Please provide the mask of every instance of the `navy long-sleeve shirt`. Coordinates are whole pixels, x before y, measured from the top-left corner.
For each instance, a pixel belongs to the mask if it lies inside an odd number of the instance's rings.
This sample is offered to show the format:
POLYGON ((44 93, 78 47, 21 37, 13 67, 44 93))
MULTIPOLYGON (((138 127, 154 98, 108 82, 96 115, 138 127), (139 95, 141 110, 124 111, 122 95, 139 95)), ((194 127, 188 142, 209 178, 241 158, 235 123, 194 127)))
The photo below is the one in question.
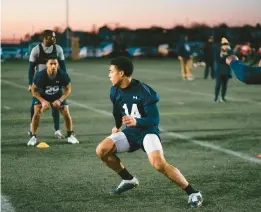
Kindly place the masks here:
POLYGON ((178 56, 180 56, 184 59, 189 59, 192 55, 193 53, 189 43, 187 42, 183 42, 179 44, 177 50, 178 56))
POLYGON ((246 64, 239 60, 234 60, 230 62, 230 67, 235 74, 238 80, 247 84, 261 84, 261 67, 255 66, 251 66, 246 64))

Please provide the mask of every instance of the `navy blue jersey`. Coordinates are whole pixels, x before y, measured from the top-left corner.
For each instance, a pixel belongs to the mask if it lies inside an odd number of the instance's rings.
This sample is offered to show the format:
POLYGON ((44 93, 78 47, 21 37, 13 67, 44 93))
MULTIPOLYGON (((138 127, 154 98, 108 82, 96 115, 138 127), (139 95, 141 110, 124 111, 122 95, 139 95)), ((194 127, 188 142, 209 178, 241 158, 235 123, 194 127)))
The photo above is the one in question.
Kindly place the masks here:
POLYGON ((137 126, 133 127, 127 127, 123 130, 129 142, 134 143, 138 145, 142 145, 142 142, 145 135, 149 133, 156 134, 159 136, 159 127, 158 129, 159 121, 159 114, 157 104, 159 100, 159 96, 152 88, 145 84, 138 81, 139 80, 132 79, 131 82, 127 88, 122 89, 113 85, 110 93, 110 97, 113 104, 113 113, 115 120, 117 128, 120 128, 122 124, 122 117, 126 115, 131 115, 136 118, 137 122, 137 126))
POLYGON ((47 71, 47 69, 45 69, 41 71, 36 73, 34 80, 34 84, 36 85, 41 96, 46 100, 51 102, 52 101, 59 99, 62 95, 62 88, 68 85, 70 82, 71 81, 67 73, 60 69, 57 70, 57 72, 56 76, 52 79, 48 76, 47 71))

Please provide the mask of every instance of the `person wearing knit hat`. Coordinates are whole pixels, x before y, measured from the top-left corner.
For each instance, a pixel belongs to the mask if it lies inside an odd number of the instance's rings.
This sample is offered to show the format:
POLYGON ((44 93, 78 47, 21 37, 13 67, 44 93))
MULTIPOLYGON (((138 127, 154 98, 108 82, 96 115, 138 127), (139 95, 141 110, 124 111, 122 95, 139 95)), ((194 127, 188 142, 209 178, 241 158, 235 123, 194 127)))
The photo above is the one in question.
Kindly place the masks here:
POLYGON ((221 44, 220 53, 218 57, 217 62, 216 75, 215 73, 216 78, 215 95, 214 100, 216 103, 221 102, 226 102, 226 97, 228 81, 232 76, 232 74, 229 65, 226 64, 226 59, 230 54, 231 56, 231 48, 228 40, 224 37, 221 40, 221 44), (219 99, 219 98, 220 88, 221 90, 221 99, 219 99))

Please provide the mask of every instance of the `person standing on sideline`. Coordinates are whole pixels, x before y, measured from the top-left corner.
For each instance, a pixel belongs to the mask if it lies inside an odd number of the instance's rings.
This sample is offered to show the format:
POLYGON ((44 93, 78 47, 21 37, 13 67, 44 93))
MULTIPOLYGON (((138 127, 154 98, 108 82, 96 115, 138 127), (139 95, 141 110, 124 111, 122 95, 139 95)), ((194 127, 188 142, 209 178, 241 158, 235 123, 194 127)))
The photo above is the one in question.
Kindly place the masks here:
POLYGON ((261 45, 259 45, 259 47, 255 53, 254 55, 254 59, 250 64, 250 66, 252 66, 256 65, 261 66, 261 45))
MULTIPOLYGON (((43 39, 42 42, 33 48, 30 54, 29 61, 28 81, 29 85, 28 90, 31 91, 31 87, 33 82, 33 80, 35 73, 39 72, 44 69, 46 68, 46 63, 49 57, 52 56, 57 57, 58 59, 60 69, 61 69, 66 72, 65 59, 62 47, 56 44, 56 37, 55 33, 51 30, 45 30, 42 34, 43 39)), ((61 139, 65 138, 60 129, 60 114, 58 109, 54 107, 52 107, 52 115, 54 124, 55 134, 54 132, 54 137, 58 139, 61 139)), ((31 121, 34 114, 34 108, 33 101, 30 108, 31 117, 31 121)), ((33 124, 30 124, 30 128, 28 133, 31 137, 32 132, 31 125, 33 124)))
POLYGON ((189 44, 188 40, 188 36, 186 35, 185 34, 184 39, 179 45, 177 50, 178 58, 179 61, 181 66, 181 73, 184 80, 193 80, 192 69, 193 59, 193 55, 190 44, 189 44))
POLYGON ((204 50, 204 61, 206 65, 205 67, 204 78, 205 79, 207 79, 209 75, 209 71, 212 79, 214 79, 215 78, 214 73, 215 54, 215 49, 216 51, 213 41, 214 43, 214 39, 213 36, 210 36, 204 47, 203 52, 204 50))
POLYGON ((164 155, 159 134, 159 113, 157 104, 159 101, 159 95, 151 87, 132 78, 132 75, 134 68, 132 61, 126 57, 118 57, 111 60, 109 71, 109 78, 112 83, 110 94, 110 98, 113 105, 113 115, 115 119, 115 126, 112 130, 112 134, 100 142, 96 149, 96 154, 104 163, 107 166, 120 176, 122 180, 118 187, 111 191, 111 195, 118 195, 139 185, 138 179, 131 174, 122 163, 117 155, 118 153, 129 152, 133 152, 140 149, 147 153, 148 159, 151 165, 158 171, 163 174, 187 193, 188 197, 188 202, 191 207, 198 207, 202 205, 203 199, 201 193, 193 188, 178 169, 167 162, 164 155), (123 124, 127 127, 121 131, 122 124, 123 124))
POLYGON ((217 104, 220 100, 220 102, 226 102, 226 97, 228 81, 232 76, 232 73, 230 69, 229 65, 226 64, 226 59, 232 52, 231 48, 227 39, 223 37, 221 41, 220 55, 219 55, 217 63, 216 73, 215 75, 216 77, 215 94, 214 100, 217 104), (219 98, 220 88, 221 90, 221 99, 219 99, 219 98))

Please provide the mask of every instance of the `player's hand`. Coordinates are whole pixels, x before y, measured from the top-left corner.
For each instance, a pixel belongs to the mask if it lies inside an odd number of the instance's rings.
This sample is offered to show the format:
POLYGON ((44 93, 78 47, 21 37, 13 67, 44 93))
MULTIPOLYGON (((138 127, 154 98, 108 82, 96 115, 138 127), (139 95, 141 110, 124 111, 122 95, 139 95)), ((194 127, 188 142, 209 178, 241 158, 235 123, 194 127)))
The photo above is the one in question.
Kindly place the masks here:
POLYGON ((42 113, 44 110, 48 110, 51 106, 50 103, 44 100, 44 101, 41 102, 42 107, 41 109, 42 113))
POLYGON ((54 100, 56 101, 52 102, 52 106, 55 108, 59 108, 61 106, 61 102, 58 100, 54 100))
POLYGON ((180 56, 178 56, 178 60, 182 60, 183 58, 180 56))
POLYGON ((112 134, 117 133, 121 131, 121 128, 117 129, 119 128, 114 127, 113 129, 112 127, 112 134))
POLYGON ((230 64, 232 60, 238 60, 238 57, 234 55, 230 55, 232 56, 228 56, 226 59, 226 63, 229 65, 230 64))
POLYGON ((137 122, 135 118, 133 116, 127 115, 128 116, 123 116, 122 118, 122 122, 127 126, 129 127, 136 126, 137 122))
POLYGON ((28 87, 28 91, 31 92, 31 89, 32 85, 29 85, 28 87))

